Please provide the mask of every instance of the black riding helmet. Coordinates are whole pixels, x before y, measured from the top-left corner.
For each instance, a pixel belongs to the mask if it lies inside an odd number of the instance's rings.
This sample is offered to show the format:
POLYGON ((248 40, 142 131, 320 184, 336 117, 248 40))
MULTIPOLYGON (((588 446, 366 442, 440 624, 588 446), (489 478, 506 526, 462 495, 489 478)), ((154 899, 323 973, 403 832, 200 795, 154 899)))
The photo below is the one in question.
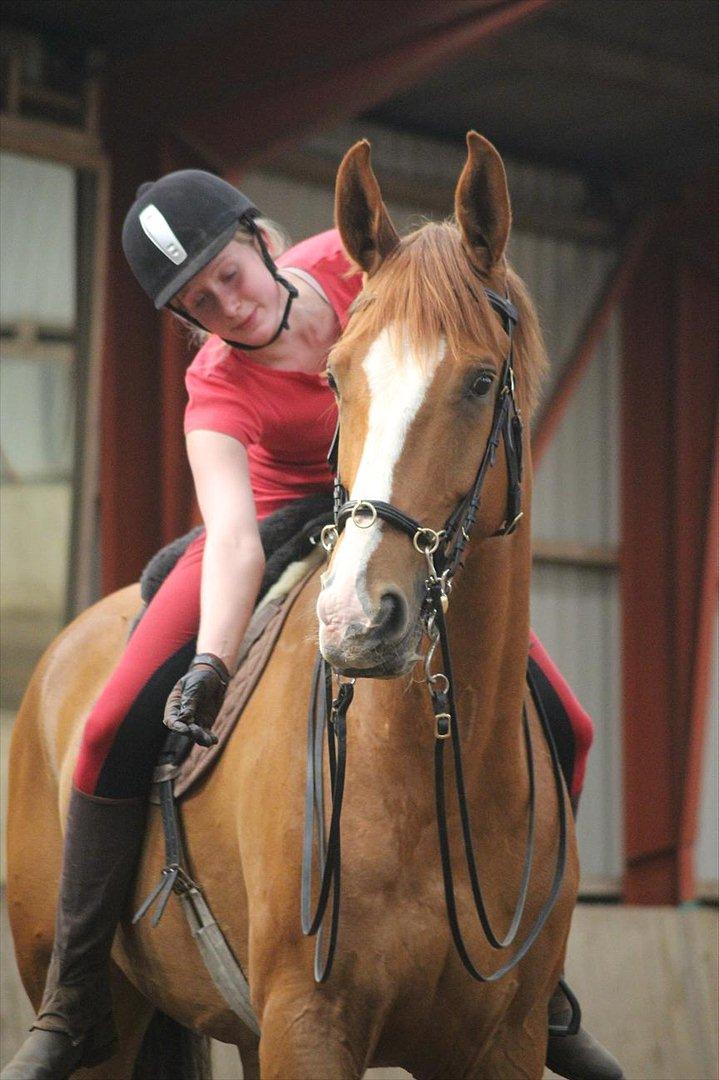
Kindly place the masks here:
POLYGON ((221 178, 202 170, 180 170, 140 186, 135 201, 126 215, 122 235, 123 250, 134 275, 157 309, 168 306, 201 329, 207 329, 178 304, 170 303, 179 291, 231 241, 240 225, 249 229, 257 239, 264 262, 274 279, 287 290, 288 298, 281 322, 271 339, 261 345, 249 345, 234 341, 228 343, 246 350, 263 348, 271 344, 287 326, 291 302, 298 294, 296 289, 280 275, 254 219, 259 216, 259 211, 245 195, 221 178))

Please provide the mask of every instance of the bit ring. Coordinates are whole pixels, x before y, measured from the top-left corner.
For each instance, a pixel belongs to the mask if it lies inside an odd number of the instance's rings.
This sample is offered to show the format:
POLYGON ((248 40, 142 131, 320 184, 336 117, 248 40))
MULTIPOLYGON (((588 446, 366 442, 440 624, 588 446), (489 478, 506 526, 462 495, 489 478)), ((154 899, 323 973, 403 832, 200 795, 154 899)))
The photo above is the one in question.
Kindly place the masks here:
POLYGON ((334 524, 330 523, 323 527, 320 534, 320 541, 324 549, 330 554, 338 540, 339 534, 337 528, 334 524))
POLYGON ((416 531, 413 537, 413 544, 415 548, 420 554, 431 555, 438 550, 441 534, 430 528, 426 527, 422 527, 416 531), (428 542, 423 545, 421 541, 426 537, 428 542))

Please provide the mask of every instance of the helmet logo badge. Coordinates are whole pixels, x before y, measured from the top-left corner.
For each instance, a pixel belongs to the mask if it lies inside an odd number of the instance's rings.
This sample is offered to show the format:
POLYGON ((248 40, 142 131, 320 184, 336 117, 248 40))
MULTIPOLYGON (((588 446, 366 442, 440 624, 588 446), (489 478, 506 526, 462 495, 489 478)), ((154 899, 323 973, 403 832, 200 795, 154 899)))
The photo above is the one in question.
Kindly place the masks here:
POLYGON ((178 265, 187 259, 187 253, 173 231, 165 217, 155 205, 149 204, 139 214, 140 225, 148 238, 173 264, 178 265))

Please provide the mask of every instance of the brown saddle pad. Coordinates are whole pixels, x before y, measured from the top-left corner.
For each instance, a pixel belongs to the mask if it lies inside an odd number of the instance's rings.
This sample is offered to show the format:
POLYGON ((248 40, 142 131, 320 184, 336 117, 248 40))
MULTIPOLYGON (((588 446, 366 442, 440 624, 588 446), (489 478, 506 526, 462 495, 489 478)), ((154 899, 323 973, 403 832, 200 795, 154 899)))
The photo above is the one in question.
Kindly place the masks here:
POLYGON ((321 560, 312 556, 300 564, 292 564, 285 573, 292 576, 292 582, 287 591, 282 592, 283 578, 268 595, 251 619, 241 647, 239 667, 229 686, 222 709, 213 727, 213 731, 218 737, 218 743, 210 748, 195 745, 181 764, 173 768, 174 781, 173 788, 176 800, 181 797, 214 766, 237 723, 245 706, 265 668, 284 623, 297 597, 305 584, 314 573, 321 560))

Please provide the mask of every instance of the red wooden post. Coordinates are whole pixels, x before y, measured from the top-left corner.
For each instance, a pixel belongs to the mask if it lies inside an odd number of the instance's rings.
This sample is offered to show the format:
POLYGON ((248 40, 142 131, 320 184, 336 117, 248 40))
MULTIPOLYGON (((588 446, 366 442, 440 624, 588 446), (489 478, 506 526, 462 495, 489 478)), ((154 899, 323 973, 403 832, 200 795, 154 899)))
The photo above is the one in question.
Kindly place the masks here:
POLYGON ((157 174, 157 141, 151 132, 124 126, 122 116, 110 107, 104 127, 111 168, 110 216, 108 235, 106 303, 104 310, 101 412, 100 499, 102 590, 106 593, 136 580, 149 554, 160 545, 159 460, 160 435, 157 410, 160 391, 158 356, 160 339, 158 316, 130 273, 121 248, 122 223, 139 184, 157 174))
POLYGON ((719 379, 715 345, 719 337, 719 296, 716 289, 717 257, 711 241, 718 213, 711 183, 705 181, 665 211, 628 291, 623 310, 624 358, 622 376, 622 541, 620 561, 623 643, 624 771, 626 869, 625 898, 634 903, 677 903, 694 897, 693 847, 696 836, 701 750, 706 715, 711 626, 716 593, 715 522, 712 491, 719 379))
MULTIPOLYGON (((199 346, 190 331, 168 312, 163 312, 161 317, 160 382, 161 386, 159 423, 161 431, 161 521, 162 543, 168 543, 190 529, 195 522, 194 513, 195 506, 192 479, 186 452, 183 425, 184 414, 187 397, 184 379, 186 370, 199 346)), ((210 165, 175 139, 165 135, 162 141, 160 159, 160 175, 182 168, 196 168, 211 169, 210 165)))

